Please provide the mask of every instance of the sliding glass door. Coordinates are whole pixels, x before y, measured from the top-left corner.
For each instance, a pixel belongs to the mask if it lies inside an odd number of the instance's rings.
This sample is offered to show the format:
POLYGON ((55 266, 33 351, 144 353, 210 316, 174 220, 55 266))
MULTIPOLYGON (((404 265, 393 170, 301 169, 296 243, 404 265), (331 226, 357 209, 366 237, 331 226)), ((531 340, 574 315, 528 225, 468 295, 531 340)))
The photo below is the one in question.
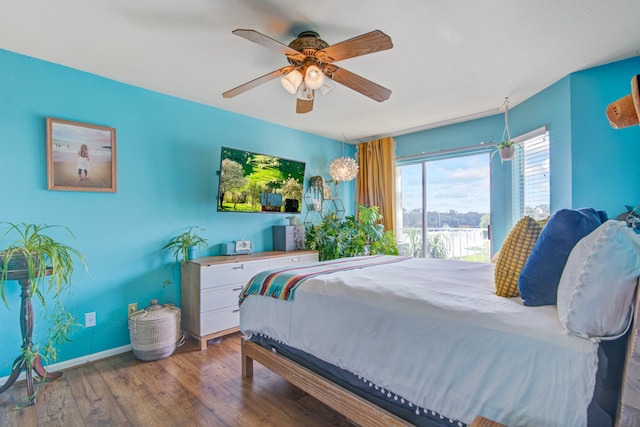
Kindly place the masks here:
POLYGON ((484 153, 429 160, 411 164, 398 165, 398 178, 399 204, 401 211, 398 216, 398 240, 401 254, 417 257, 453 259, 481 262, 490 262, 490 246, 488 229, 490 218, 490 154, 484 153))

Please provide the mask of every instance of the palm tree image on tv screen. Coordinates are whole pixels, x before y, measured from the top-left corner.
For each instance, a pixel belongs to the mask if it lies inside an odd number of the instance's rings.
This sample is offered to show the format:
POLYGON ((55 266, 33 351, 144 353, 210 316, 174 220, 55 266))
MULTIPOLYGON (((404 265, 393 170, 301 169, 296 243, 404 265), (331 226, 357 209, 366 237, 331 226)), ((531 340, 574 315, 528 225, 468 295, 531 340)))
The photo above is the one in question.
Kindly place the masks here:
POLYGON ((302 205, 303 188, 305 168, 305 162, 296 161, 248 151, 222 147, 218 201, 218 211, 243 212, 299 213, 302 205))

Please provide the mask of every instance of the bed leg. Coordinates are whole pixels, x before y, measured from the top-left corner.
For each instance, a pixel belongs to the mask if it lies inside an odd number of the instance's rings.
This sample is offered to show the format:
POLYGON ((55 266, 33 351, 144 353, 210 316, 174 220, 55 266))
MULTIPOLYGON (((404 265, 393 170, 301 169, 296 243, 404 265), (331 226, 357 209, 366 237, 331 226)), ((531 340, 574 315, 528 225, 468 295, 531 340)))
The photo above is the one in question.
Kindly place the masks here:
POLYGON ((242 378, 249 378, 253 376, 253 359, 246 355, 245 350, 245 344, 244 339, 241 344, 241 362, 242 378))

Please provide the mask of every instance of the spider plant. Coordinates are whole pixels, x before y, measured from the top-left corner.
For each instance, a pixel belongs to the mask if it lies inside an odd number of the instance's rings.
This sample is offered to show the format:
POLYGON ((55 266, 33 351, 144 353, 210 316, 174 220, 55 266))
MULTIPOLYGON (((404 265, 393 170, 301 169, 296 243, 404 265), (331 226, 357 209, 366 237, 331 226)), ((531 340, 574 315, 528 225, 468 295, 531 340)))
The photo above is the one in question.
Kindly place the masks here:
POLYGON ((189 255, 190 248, 200 248, 205 249, 208 245, 207 240, 198 234, 198 230, 203 231, 205 230, 196 226, 192 226, 186 231, 172 238, 163 248, 163 249, 171 251, 176 260, 176 262, 186 264, 190 258, 189 255))
MULTIPOLYGON (((86 264, 82 255, 78 250, 66 244, 53 239, 47 233, 56 229, 61 229, 75 239, 73 233, 67 228, 63 226, 51 226, 42 224, 10 223, 0 223, 7 228, 0 238, 0 242, 9 242, 4 250, 0 252, 0 295, 4 303, 8 307, 5 288, 8 282, 18 279, 29 280, 30 293, 29 299, 36 296, 46 311, 47 303, 45 296, 50 294, 55 307, 51 310, 47 310, 51 323, 48 339, 45 345, 45 359, 57 360, 57 351, 55 346, 70 340, 69 336, 72 328, 77 325, 74 318, 64 307, 62 301, 65 291, 71 288, 71 280, 77 260, 86 269, 86 264)), ((32 360, 34 356, 38 352, 37 347, 33 349, 29 347, 23 351, 34 353, 26 360, 32 360)))
POLYGON ((74 260, 78 259, 86 270, 86 266, 83 257, 77 249, 53 239, 44 233, 51 229, 61 228, 75 239, 73 234, 67 227, 19 223, 20 224, 2 223, 8 226, 0 241, 9 240, 10 242, 0 254, 0 261, 2 261, 2 269, 0 277, 0 294, 6 306, 5 282, 10 279, 11 273, 22 270, 26 272, 27 277, 31 283, 32 295, 36 295, 46 307, 44 293, 52 291, 56 297, 61 295, 63 291, 71 286, 70 281, 75 268, 74 260), (44 280, 47 275, 49 280, 44 280))

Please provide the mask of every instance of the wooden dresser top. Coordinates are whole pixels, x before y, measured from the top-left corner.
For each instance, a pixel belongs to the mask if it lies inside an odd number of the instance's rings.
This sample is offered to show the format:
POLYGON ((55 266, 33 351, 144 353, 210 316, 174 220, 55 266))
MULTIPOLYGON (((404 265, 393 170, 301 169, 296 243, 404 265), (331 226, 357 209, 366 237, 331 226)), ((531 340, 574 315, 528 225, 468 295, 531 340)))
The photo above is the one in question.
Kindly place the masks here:
POLYGON ((309 254, 317 253, 317 251, 309 250, 295 250, 293 251, 272 251, 256 252, 245 254, 225 256, 226 255, 197 258, 188 262, 191 263, 198 264, 202 266, 231 263, 245 262, 269 258, 290 256, 292 257, 309 254))

